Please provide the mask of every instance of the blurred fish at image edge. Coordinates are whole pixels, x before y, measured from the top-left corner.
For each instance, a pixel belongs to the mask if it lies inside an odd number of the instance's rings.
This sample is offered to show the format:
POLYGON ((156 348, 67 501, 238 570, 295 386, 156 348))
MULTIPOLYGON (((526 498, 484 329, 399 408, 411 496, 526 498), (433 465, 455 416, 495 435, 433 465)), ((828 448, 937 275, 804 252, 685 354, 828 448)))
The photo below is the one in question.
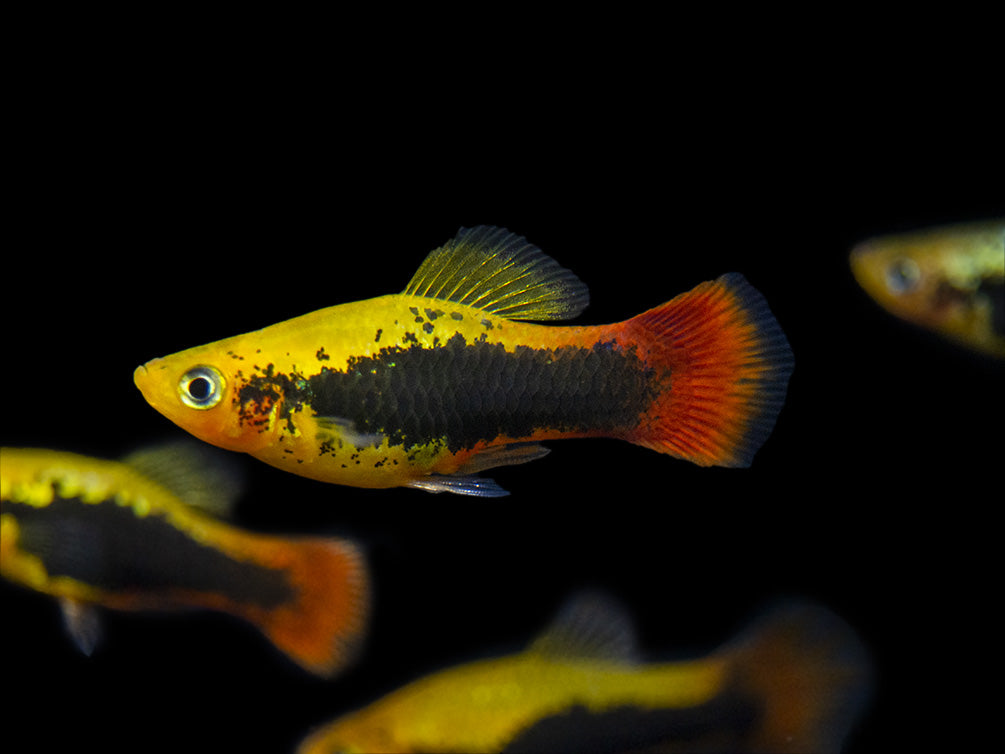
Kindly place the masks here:
POLYGON ((875 301, 890 313, 971 349, 998 358, 1005 358, 1005 218, 990 221, 953 225, 879 237, 862 242, 853 248, 850 257, 850 265, 856 280, 875 301))
POLYGON ((362 708, 317 729, 302 742, 298 754, 330 754, 336 752, 485 752, 550 751, 613 752, 637 751, 838 752, 864 711, 871 693, 872 673, 866 651, 849 625, 828 609, 808 602, 782 603, 764 614, 739 636, 703 659, 649 664, 639 661, 632 625, 620 606, 603 594, 585 591, 567 604, 550 627, 523 652, 452 667, 413 682, 362 708))
POLYGON ((369 582, 366 565, 356 546, 343 539, 272 536, 238 529, 208 514, 225 512, 233 502, 235 478, 218 465, 219 460, 188 442, 141 450, 118 462, 44 449, 0 448, 0 573, 10 581, 57 598, 69 630, 81 650, 90 655, 100 636, 96 607, 125 611, 203 608, 233 615, 255 625, 273 644, 303 668, 326 677, 342 669, 356 654, 367 622, 369 582))

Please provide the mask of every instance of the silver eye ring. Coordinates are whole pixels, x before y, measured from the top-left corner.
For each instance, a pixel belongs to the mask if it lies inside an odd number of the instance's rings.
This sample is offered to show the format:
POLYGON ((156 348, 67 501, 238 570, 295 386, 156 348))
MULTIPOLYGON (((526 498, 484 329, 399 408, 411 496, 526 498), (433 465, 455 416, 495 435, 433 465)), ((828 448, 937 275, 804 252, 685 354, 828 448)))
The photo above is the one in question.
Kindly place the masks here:
POLYGON ((179 396, 183 403, 192 408, 203 410, 214 408, 222 399, 225 387, 225 381, 222 374, 213 366, 201 365, 188 370, 180 379, 177 387, 179 396))
POLYGON ((921 283, 921 269, 914 260, 905 257, 894 260, 886 269, 886 282, 889 289, 895 294, 910 293, 921 283))

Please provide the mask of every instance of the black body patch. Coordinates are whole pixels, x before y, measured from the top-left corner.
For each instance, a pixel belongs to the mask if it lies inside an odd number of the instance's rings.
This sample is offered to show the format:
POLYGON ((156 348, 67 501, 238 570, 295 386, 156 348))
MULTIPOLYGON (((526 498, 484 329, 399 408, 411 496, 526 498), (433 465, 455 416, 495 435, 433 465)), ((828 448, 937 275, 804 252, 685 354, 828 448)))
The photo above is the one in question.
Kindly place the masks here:
POLYGON ((229 558, 226 554, 197 542, 158 515, 139 516, 130 508, 110 500, 95 504, 82 502, 79 498, 56 498, 43 509, 24 504, 10 506, 20 529, 19 549, 40 558, 50 577, 65 576, 113 593, 140 591, 150 593, 184 590, 221 594, 236 602, 273 608, 293 600, 296 594, 283 573, 229 558))
POLYGON ((540 751, 599 754, 641 750, 663 750, 720 753, 743 751, 761 717, 761 711, 752 699, 727 693, 698 706, 676 709, 649 709, 625 706, 597 712, 578 705, 561 713, 543 718, 521 731, 503 750, 509 754, 540 751))
POLYGON ((326 367, 312 377, 271 375, 247 386, 248 395, 261 394, 266 382, 284 394, 283 416, 287 418, 308 402, 315 415, 350 422, 358 433, 389 436, 392 445, 416 446, 443 440, 452 452, 504 435, 515 438, 531 437, 540 428, 571 432, 604 432, 627 428, 650 405, 653 395, 651 374, 633 350, 624 350, 612 343, 600 343, 588 348, 568 346, 551 349, 518 348, 511 354, 502 345, 478 341, 469 344, 457 333, 444 344, 429 349, 417 346, 383 348, 377 356, 353 358, 344 372, 326 367))

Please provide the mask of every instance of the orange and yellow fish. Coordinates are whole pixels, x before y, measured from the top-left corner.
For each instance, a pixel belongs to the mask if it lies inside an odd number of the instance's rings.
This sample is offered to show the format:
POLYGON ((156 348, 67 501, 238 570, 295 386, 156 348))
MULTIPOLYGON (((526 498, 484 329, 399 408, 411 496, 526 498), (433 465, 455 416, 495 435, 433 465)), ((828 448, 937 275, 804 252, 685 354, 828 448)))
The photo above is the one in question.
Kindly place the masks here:
POLYGON ((123 610, 209 609, 233 615, 254 624, 278 648, 305 669, 328 677, 349 662, 361 640, 368 614, 368 575, 362 556, 353 543, 339 539, 278 537, 239 530, 192 506, 223 508, 230 481, 216 469, 205 468, 205 452, 170 444, 116 462, 50 450, 0 448, 0 573, 10 581, 58 598, 72 636, 83 651, 90 653, 99 637, 95 607, 123 610))
POLYGON ((370 705, 316 729, 299 745, 298 754, 377 752, 638 751, 818 752, 838 752, 867 704, 871 681, 870 663, 856 635, 842 619, 820 606, 793 602, 766 615, 741 636, 706 657, 689 661, 647 664, 638 661, 630 622, 618 607, 600 595, 587 594, 570 603, 552 626, 524 652, 455 666, 408 684, 370 705))
POLYGON ((857 245, 851 252, 850 264, 857 281, 874 300, 894 315, 939 334, 969 348, 1000 358, 1005 358, 1005 218, 993 221, 956 225, 876 238, 857 245))
POLYGON ((703 465, 746 466, 770 433, 783 402, 793 361, 788 343, 762 297, 738 274, 729 274, 624 322, 603 326, 548 326, 528 321, 551 322, 576 317, 588 303, 586 285, 524 239, 498 227, 467 228, 428 256, 402 293, 331 307, 255 331, 150 361, 136 370, 134 381, 152 407, 200 439, 226 449, 245 452, 276 467, 321 481, 371 488, 402 486, 485 496, 507 494, 491 480, 476 475, 487 468, 533 460, 547 452, 539 442, 572 437, 616 437, 703 465))

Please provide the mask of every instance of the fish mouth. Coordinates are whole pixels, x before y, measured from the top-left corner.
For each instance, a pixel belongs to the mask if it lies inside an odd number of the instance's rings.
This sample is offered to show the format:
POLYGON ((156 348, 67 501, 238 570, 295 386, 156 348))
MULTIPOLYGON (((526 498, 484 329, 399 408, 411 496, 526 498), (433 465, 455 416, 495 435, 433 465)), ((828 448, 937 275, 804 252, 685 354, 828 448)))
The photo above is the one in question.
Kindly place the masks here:
POLYGON ((134 370, 133 379, 135 385, 145 396, 146 392, 145 387, 147 386, 149 379, 149 374, 145 365, 140 365, 134 370))
POLYGON ((135 385, 147 401, 153 405, 154 392, 156 384, 155 374, 151 368, 159 359, 155 360, 139 366, 134 370, 133 379, 135 385))

